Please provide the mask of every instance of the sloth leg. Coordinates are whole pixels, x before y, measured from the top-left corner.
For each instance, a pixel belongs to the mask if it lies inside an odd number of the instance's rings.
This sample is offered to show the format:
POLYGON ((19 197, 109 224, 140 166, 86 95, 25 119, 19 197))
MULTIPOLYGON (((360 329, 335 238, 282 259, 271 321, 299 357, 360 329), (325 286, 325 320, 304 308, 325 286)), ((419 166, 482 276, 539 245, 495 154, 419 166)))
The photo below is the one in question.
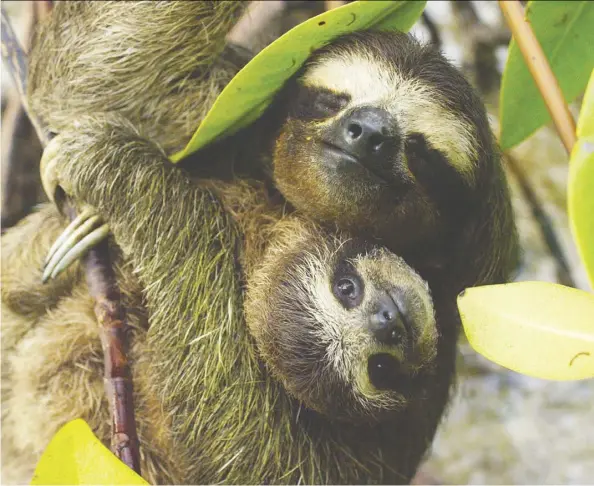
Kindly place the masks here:
POLYGON ((26 217, 17 225, 6 232, 1 239, 1 262, 0 289, 2 304, 2 351, 4 352, 12 348, 36 323, 38 319, 57 306, 62 299, 70 295, 74 286, 81 280, 82 272, 79 265, 74 265, 52 282, 45 284, 40 283, 44 258, 53 241, 63 230, 65 226, 64 220, 52 205, 45 204, 36 212, 26 217))

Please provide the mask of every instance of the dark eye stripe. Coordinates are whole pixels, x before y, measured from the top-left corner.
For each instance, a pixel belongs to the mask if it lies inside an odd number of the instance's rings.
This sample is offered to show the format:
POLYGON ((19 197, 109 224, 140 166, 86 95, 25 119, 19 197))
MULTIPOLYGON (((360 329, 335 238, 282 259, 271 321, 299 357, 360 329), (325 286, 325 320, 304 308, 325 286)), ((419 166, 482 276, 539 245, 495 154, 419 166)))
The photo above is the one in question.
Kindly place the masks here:
POLYGON ((431 147, 424 135, 417 133, 411 133, 405 141, 405 152, 410 170, 416 178, 418 183, 422 185, 441 211, 450 208, 455 212, 463 210, 471 201, 472 193, 464 178, 448 160, 442 152, 431 147))
POLYGON ((300 85, 297 89, 297 95, 294 100, 290 100, 290 116, 302 120, 311 120, 328 118, 335 115, 343 109, 349 102, 350 96, 343 94, 339 94, 327 89, 310 87, 300 85))

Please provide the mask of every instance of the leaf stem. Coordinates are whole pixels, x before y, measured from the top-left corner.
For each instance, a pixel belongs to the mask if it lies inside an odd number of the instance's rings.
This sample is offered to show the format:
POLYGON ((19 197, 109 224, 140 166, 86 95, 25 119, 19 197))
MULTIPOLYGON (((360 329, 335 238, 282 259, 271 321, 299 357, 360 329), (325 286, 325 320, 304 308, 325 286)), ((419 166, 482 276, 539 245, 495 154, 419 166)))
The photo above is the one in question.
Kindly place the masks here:
POLYGON ((532 76, 541 94, 567 152, 570 153, 576 141, 576 132, 575 123, 556 78, 544 53, 529 23, 525 17, 523 8, 518 0, 499 0, 499 5, 513 36, 517 43, 532 76))

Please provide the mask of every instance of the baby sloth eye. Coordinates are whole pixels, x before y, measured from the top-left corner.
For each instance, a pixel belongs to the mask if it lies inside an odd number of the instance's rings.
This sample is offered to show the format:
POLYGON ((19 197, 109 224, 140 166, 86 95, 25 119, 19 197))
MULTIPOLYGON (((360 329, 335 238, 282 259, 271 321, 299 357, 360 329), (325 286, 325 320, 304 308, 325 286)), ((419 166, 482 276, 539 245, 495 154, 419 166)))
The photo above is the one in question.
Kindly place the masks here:
POLYGON ((351 309, 359 305, 363 298, 363 287, 359 278, 353 275, 343 276, 336 279, 336 281, 333 287, 333 292, 335 296, 346 309, 351 309))
POLYGON ((348 279, 343 279, 338 282, 337 286, 338 290, 342 296, 354 299, 356 290, 354 282, 348 279))

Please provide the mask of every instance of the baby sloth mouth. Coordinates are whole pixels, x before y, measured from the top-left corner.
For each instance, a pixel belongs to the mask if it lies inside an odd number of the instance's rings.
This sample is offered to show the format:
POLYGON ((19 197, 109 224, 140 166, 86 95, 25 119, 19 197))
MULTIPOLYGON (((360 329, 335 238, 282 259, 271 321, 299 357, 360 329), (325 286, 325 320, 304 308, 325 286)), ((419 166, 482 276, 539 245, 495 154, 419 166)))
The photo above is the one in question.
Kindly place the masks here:
POLYGON ((395 390, 402 389, 410 379, 408 375, 402 371, 401 363, 393 356, 387 353, 381 353, 371 356, 368 360, 367 369, 369 378, 373 386, 379 390, 395 390))

